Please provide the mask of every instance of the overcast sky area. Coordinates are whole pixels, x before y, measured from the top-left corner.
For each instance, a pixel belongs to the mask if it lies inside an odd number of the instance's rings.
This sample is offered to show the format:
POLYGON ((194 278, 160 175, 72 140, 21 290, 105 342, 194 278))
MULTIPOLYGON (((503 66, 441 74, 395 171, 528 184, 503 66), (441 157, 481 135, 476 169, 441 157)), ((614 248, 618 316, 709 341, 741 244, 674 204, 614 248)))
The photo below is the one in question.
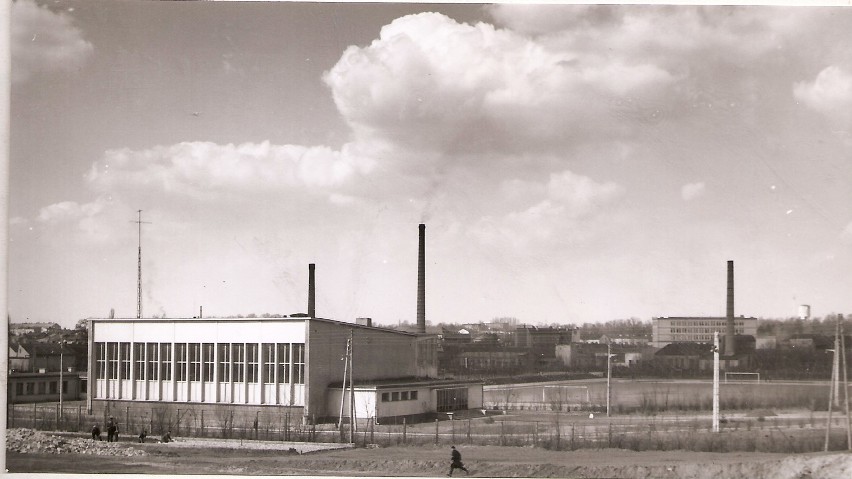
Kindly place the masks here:
POLYGON ((317 315, 344 321, 371 316, 378 325, 416 320, 417 224, 426 223, 426 314, 429 322, 477 322, 508 315, 528 323, 584 323, 636 317, 725 314, 726 260, 736 261, 736 315, 794 317, 800 304, 811 304, 813 316, 852 312, 852 28, 852 10, 847 8, 586 6, 116 2, 19 0, 12 5, 12 96, 9 306, 13 322, 54 321, 70 328, 81 317, 136 316, 138 210, 143 210, 143 316, 182 317, 235 315, 306 312, 308 263, 317 264, 317 315))

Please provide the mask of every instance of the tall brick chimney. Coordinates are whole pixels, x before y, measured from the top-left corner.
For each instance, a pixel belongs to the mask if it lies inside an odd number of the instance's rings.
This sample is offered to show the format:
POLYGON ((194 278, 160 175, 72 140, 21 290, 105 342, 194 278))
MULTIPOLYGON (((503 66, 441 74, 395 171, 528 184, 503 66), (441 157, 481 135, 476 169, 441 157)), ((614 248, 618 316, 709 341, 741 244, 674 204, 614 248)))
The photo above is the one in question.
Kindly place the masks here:
POLYGON ((315 317, 315 264, 311 263, 309 266, 309 280, 308 303, 308 316, 312 318, 315 317))
POLYGON ((725 349, 725 356, 735 356, 735 336, 734 313, 734 262, 730 259, 727 263, 727 297, 726 320, 725 349))
POLYGON ((417 331, 421 333, 426 333, 425 306, 425 224, 420 223, 419 226, 419 241, 418 264, 417 308, 417 331))

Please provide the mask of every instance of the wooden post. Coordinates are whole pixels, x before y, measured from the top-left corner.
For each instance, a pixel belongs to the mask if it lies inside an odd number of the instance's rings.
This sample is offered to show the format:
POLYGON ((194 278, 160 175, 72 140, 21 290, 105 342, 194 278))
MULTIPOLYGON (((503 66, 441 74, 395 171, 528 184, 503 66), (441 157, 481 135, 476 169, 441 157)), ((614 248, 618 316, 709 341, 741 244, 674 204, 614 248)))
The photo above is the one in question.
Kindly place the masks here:
POLYGON ((505 445, 505 434, 504 429, 505 421, 501 421, 500 434, 500 445, 503 446, 505 445))
POLYGON ((472 419, 468 418, 467 425, 467 443, 470 444, 471 440, 471 420, 472 419))
MULTIPOLYGON (((846 423, 847 435, 847 447, 848 451, 852 451, 852 422, 850 422, 850 413, 849 396, 846 353, 845 338, 842 323, 840 326, 840 346, 842 357, 842 364, 843 386, 845 402, 846 423)), ((838 322, 842 321, 842 315, 838 315, 838 322)))
POLYGON ((373 445, 375 443, 374 438, 374 427, 375 419, 373 418, 371 418, 370 425, 370 441, 373 445))
POLYGON ((36 429, 37 420, 37 412, 36 405, 37 404, 33 403, 33 423, 32 427, 35 431, 37 428, 36 429))
POLYGON ((57 431, 61 430, 60 420, 60 416, 61 412, 60 407, 57 403, 56 410, 56 429, 57 431))
POLYGON ((407 422, 405 417, 403 417, 403 429, 402 440, 403 444, 406 444, 407 440, 407 422))
POLYGON ((204 416, 204 411, 202 408, 201 413, 200 422, 201 434, 200 432, 201 437, 205 437, 205 433, 204 416))
POLYGON ((451 431, 452 443, 455 443, 456 439, 455 438, 455 431, 454 418, 454 414, 450 412, 451 431))
POLYGON ((830 436, 832 413, 832 407, 836 396, 836 383, 838 363, 839 358, 838 354, 840 353, 839 349, 840 345, 839 336, 839 321, 837 322, 836 329, 834 352, 834 358, 830 383, 830 390, 828 406, 827 424, 824 445, 824 450, 826 453, 829 449, 830 436))
POLYGON ((82 406, 78 404, 77 424, 77 432, 81 431, 82 427, 82 406))

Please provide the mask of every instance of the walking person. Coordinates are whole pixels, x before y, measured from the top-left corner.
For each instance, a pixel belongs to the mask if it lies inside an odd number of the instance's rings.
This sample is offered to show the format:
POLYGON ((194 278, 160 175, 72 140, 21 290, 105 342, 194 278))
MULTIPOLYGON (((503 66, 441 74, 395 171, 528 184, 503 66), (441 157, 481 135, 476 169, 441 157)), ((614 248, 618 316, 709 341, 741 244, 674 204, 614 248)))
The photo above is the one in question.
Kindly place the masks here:
POLYGON ((102 440, 101 435, 101 431, 98 425, 99 424, 95 424, 92 429, 91 431, 92 439, 95 441, 100 441, 102 440))
POLYGON ((113 417, 110 418, 107 424, 107 442, 113 442, 117 440, 117 427, 113 417))
POLYGON ((147 436, 145 429, 142 429, 139 435, 139 443, 144 443, 147 436))
POLYGON ((462 461, 462 457, 460 452, 454 447, 456 446, 451 446, 451 463, 449 473, 446 475, 451 477, 454 469, 459 469, 463 470, 466 474, 470 474, 468 470, 464 465, 462 461))

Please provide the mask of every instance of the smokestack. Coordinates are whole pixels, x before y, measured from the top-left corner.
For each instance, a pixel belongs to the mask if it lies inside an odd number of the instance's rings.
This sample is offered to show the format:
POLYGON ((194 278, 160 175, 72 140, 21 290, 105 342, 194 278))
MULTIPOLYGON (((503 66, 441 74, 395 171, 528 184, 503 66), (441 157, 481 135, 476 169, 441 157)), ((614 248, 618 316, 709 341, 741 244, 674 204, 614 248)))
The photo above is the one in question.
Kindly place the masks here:
POLYGON ((311 263, 309 266, 309 280, 308 303, 308 316, 312 318, 315 317, 315 264, 311 263))
POLYGON ((419 241, 418 264, 418 278, 417 301, 417 331, 420 333, 426 333, 425 308, 425 224, 420 223, 419 226, 419 241))
POLYGON ((725 348, 725 356, 731 356, 735 355, 735 344, 734 307, 734 262, 730 259, 727 263, 727 294, 726 323, 725 348))

